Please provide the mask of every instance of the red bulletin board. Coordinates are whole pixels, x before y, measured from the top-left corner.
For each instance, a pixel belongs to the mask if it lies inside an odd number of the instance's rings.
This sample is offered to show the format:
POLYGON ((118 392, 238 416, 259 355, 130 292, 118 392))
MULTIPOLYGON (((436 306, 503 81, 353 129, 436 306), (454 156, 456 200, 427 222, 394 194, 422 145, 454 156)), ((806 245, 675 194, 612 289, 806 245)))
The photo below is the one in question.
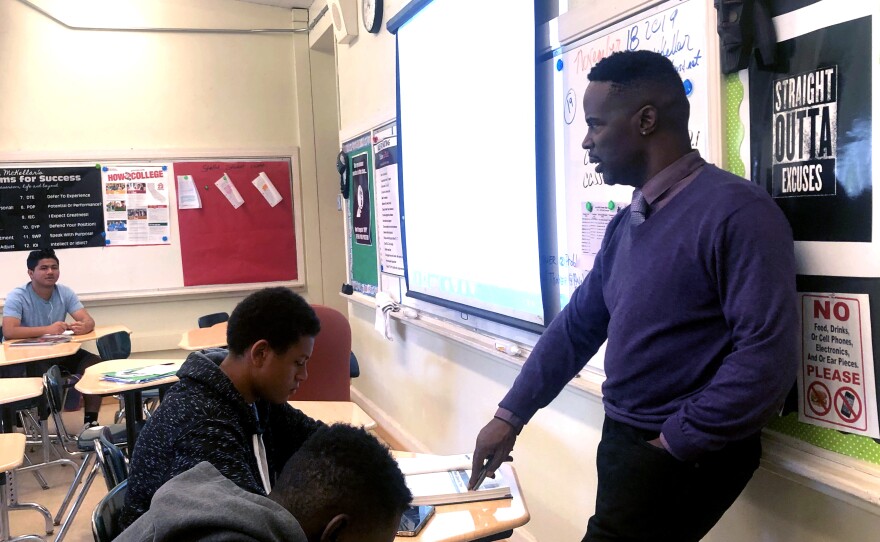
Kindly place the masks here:
POLYGON ((178 214, 184 286, 239 284, 298 280, 296 237, 294 223, 294 203, 292 199, 291 164, 290 160, 241 160, 237 161, 195 161, 173 162, 175 180, 179 189, 179 176, 191 175, 201 199, 202 209, 179 209, 178 214), (252 182, 263 171, 272 182, 283 199, 272 208, 252 182), (215 184, 222 176, 225 172, 245 201, 237 210, 232 206, 215 184))

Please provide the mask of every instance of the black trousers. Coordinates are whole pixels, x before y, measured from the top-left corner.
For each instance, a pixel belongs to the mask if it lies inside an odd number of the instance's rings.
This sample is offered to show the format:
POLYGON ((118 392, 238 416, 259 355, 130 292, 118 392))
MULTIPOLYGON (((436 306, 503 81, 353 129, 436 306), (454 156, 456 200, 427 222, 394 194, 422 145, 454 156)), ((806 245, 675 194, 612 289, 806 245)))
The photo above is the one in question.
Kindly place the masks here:
POLYGON ((634 542, 641 541, 664 542, 697 542, 711 529, 742 491, 759 465, 761 453, 760 433, 741 441, 731 443, 721 450, 707 454, 694 462, 681 462, 666 451, 647 442, 657 437, 658 433, 640 429, 606 418, 597 454, 598 486, 595 515, 590 518, 583 542, 634 542))

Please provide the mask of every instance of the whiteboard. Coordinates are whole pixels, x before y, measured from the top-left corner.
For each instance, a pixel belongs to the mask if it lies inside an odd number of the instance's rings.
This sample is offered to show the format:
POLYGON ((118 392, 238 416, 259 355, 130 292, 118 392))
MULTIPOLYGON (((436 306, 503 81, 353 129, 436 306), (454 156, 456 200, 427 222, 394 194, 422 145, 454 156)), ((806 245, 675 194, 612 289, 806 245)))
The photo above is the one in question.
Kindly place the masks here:
POLYGON ((557 267, 556 278, 560 291, 560 305, 566 305, 574 289, 581 283, 592 266, 607 224, 615 213, 630 202, 632 190, 630 186, 607 186, 588 159, 588 153, 581 146, 587 130, 582 108, 582 99, 588 83, 587 74, 597 62, 615 52, 631 50, 651 50, 667 56, 679 71, 688 94, 691 109, 689 127, 692 145, 705 157, 709 157, 710 141, 710 109, 711 93, 718 91, 709 81, 709 32, 715 28, 707 28, 707 3, 703 0, 672 0, 580 39, 556 50, 548 68, 554 74, 552 83, 557 225, 557 251, 551 263, 557 267))
MULTIPOLYGON (((170 243, 161 245, 149 245, 59 248, 55 250, 59 258, 61 275, 59 282, 70 287, 83 299, 90 299, 176 295, 187 293, 210 293, 224 291, 242 291, 266 286, 270 283, 250 284, 232 284, 184 287, 184 280, 175 182, 169 184, 169 209, 170 243)), ((115 160, 72 160, 66 161, 36 160, 0 162, 0 167, 80 166, 89 165, 93 167, 131 164, 168 166, 171 180, 175 178, 173 163, 207 158, 218 162, 258 160, 283 160, 291 164, 291 199, 278 205, 287 205, 294 218, 299 269, 304 269, 302 256, 300 187, 296 151, 288 149, 281 153, 273 154, 233 153, 197 153, 184 159, 171 157, 115 160)), ((29 282, 26 263, 29 250, 0 251, 0 305, 10 291, 29 282)), ((304 283, 301 279, 276 283, 295 286, 304 283)))

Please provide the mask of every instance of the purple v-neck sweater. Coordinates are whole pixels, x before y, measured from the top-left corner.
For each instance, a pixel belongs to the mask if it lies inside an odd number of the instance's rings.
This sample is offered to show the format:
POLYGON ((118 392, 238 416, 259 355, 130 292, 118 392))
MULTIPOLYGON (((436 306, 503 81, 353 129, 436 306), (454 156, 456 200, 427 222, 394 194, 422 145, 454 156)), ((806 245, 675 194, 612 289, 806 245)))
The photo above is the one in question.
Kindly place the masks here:
POLYGON ((727 443, 755 434, 776 412, 795 379, 799 347, 799 315, 795 285, 795 268, 791 227, 764 189, 708 164, 698 176, 672 200, 637 228, 629 225, 629 209, 618 214, 609 226, 593 269, 562 312, 550 323, 500 406, 526 421, 554 398, 607 340, 603 400, 608 417, 641 428, 661 432, 671 453, 681 460, 692 460, 727 443))

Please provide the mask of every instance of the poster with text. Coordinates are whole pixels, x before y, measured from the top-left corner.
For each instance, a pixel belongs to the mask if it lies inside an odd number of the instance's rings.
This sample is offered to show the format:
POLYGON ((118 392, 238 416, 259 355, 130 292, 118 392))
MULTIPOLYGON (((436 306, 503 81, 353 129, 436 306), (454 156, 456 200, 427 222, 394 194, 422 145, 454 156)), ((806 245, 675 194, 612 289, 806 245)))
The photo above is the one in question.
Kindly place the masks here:
POLYGON ((103 199, 107 246, 138 245, 170 244, 169 186, 172 181, 168 165, 132 166, 120 166, 103 166, 102 171, 103 199))
POLYGON ((741 153, 753 180, 767 189, 792 224, 799 275, 880 278, 880 220, 875 214, 880 207, 880 191, 874 190, 872 181, 880 175, 877 162, 878 142, 873 136, 880 129, 878 81, 880 74, 880 2, 840 2, 832 0, 786 0, 772 6, 778 43, 775 66, 765 68, 754 61, 740 76, 748 86, 745 102, 749 128, 741 153))
POLYGON ((100 171, 92 165, 87 167, 45 167, 37 166, 0 168, 0 251, 22 251, 50 247, 54 249, 103 246, 103 222, 100 171))
POLYGON ((868 294, 802 293, 802 359, 798 374, 799 406, 799 420, 809 424, 879 438, 877 406, 868 294))
POLYGON ((377 230, 379 246, 379 264, 381 272, 402 276, 404 271, 400 216, 397 130, 396 123, 391 123, 374 131, 373 143, 375 170, 375 182, 377 193, 377 230))

